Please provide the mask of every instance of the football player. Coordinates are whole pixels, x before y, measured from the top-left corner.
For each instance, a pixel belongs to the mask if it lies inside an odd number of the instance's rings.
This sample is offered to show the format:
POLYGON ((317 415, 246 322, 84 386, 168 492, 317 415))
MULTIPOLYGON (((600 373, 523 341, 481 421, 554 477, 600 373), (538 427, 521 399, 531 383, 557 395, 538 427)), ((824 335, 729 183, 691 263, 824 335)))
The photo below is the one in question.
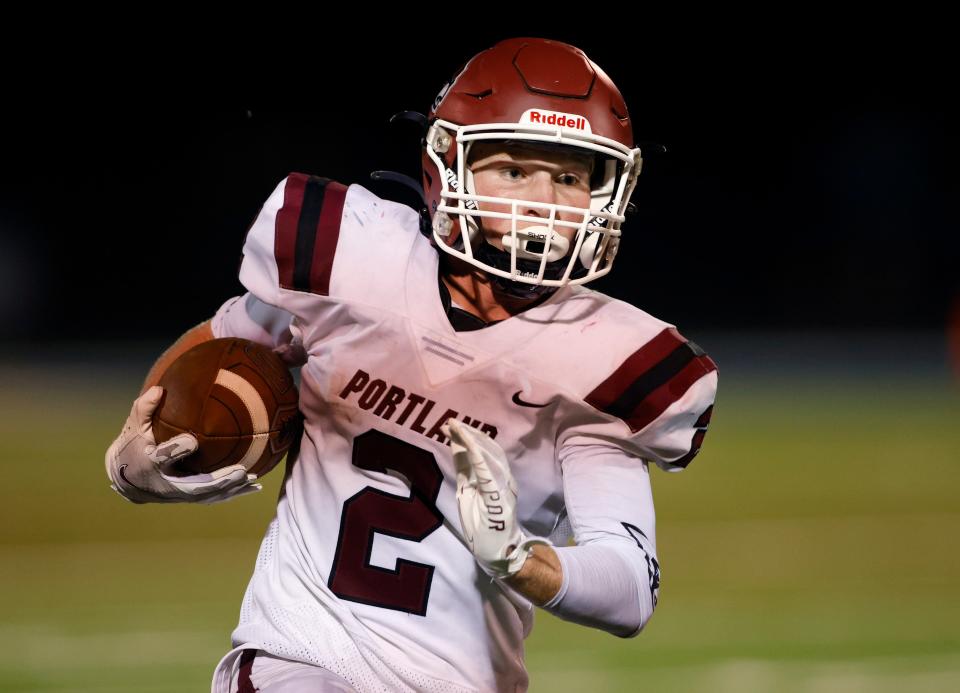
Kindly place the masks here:
POLYGON ((275 516, 266 531, 231 643, 214 674, 214 692, 323 690, 460 691, 526 690, 523 646, 537 605, 567 620, 631 638, 644 628, 657 604, 659 579, 649 466, 679 472, 697 455, 709 422, 718 379, 714 362, 670 324, 582 285, 610 272, 620 241, 622 223, 642 162, 624 100, 610 78, 577 48, 554 40, 508 39, 479 54, 440 92, 423 124, 423 211, 379 198, 364 188, 297 173, 285 177, 267 199, 246 238, 240 278, 248 293, 227 300, 212 319, 185 334, 156 364, 105 464, 115 490, 133 502, 221 501, 260 489, 241 466, 194 477, 169 477, 167 467, 197 447, 189 433, 158 449, 149 422, 162 392, 155 384, 168 364, 193 345, 216 337, 243 337, 272 346, 301 370, 300 406, 306 421, 299 457, 289 462, 275 516))

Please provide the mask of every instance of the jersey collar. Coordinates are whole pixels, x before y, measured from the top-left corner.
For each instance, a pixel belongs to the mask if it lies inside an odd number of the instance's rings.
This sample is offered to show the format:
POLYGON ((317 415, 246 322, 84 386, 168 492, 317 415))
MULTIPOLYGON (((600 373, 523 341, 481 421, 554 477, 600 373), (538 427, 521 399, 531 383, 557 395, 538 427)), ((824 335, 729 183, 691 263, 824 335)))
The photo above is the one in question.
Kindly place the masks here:
POLYGON ((438 282, 441 301, 446 315, 451 325, 455 331, 460 332, 477 330, 503 321, 496 320, 488 322, 457 306, 453 305, 449 291, 442 279, 442 275, 438 271, 438 282))

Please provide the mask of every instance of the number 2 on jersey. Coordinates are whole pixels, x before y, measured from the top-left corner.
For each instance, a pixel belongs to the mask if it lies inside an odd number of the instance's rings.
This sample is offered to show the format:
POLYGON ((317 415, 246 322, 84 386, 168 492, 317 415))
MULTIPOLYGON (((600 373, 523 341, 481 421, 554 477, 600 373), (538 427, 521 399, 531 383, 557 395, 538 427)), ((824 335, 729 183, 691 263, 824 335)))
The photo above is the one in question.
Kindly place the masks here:
POLYGON ((376 430, 370 430, 354 438, 352 464, 362 469, 384 473, 390 470, 403 474, 410 483, 411 493, 409 497, 399 496, 368 486, 344 502, 337 547, 328 583, 334 594, 343 599, 425 616, 434 566, 399 558, 395 570, 372 565, 370 560, 376 533, 419 542, 441 526, 443 519, 436 503, 443 480, 443 474, 432 453, 376 430))

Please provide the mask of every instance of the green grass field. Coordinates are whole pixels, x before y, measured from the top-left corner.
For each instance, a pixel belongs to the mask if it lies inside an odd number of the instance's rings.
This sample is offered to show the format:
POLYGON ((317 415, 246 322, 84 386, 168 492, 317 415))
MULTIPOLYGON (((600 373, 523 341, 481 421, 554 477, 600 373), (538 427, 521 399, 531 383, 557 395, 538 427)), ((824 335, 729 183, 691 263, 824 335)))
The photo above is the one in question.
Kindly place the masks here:
MULTIPOLYGON (((687 473, 654 475, 662 582, 660 607, 644 633, 629 641, 567 624, 541 613, 527 649, 533 691, 844 691, 960 691, 960 389, 938 380, 752 378, 722 375, 720 395, 704 450, 687 473)), ((102 452, 119 429, 138 383, 109 370, 71 369, 56 371, 0 367, 0 456, 4 470, 0 528, 0 691, 206 691, 215 664, 225 651, 281 475, 266 477, 264 493, 220 506, 133 506, 109 491, 102 467, 102 452)))

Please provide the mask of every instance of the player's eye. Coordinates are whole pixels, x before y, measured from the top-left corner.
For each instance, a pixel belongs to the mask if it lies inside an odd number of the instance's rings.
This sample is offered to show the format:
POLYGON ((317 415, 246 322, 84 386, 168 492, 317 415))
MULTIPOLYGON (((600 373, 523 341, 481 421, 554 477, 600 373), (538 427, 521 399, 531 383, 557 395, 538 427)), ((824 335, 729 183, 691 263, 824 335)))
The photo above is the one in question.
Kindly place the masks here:
POLYGON ((507 179, 512 180, 520 180, 523 175, 523 171, 518 167, 505 167, 502 171, 502 173, 507 179))
POLYGON ((559 178, 559 182, 565 185, 575 186, 579 184, 581 180, 580 176, 572 173, 563 173, 559 178))

